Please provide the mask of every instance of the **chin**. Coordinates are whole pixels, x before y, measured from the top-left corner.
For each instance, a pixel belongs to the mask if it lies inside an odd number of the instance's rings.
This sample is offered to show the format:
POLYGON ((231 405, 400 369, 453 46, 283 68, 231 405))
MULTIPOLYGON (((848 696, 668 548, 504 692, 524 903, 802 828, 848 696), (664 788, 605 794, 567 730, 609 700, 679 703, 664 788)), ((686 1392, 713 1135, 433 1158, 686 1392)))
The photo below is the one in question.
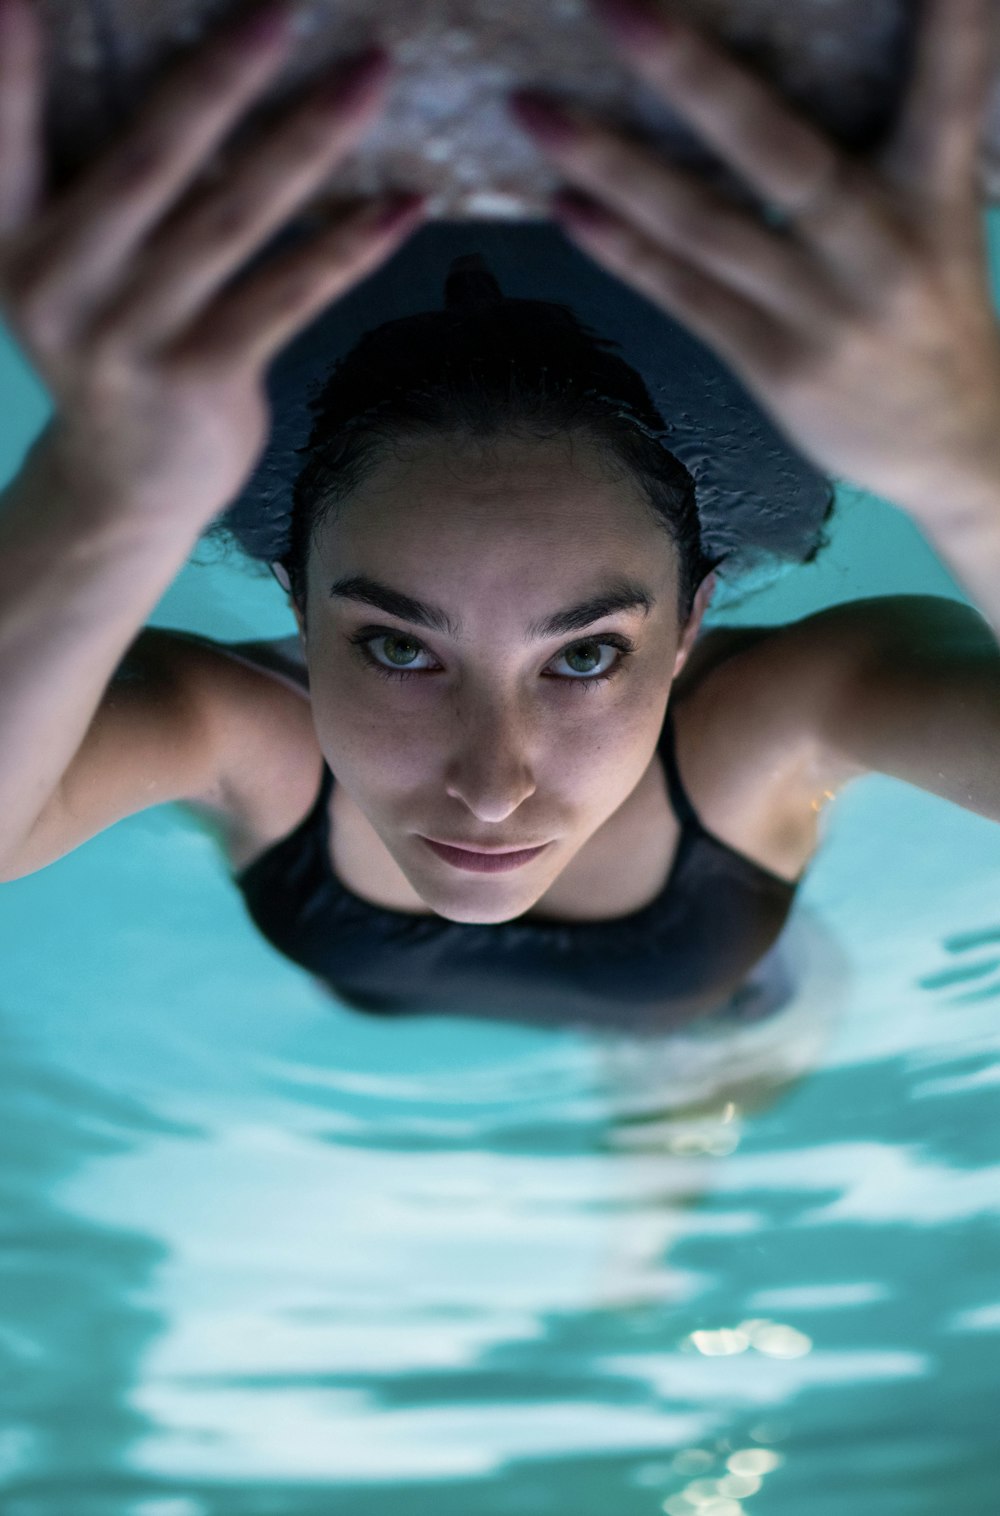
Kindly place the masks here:
POLYGON ((513 903, 497 901, 492 908, 483 901, 437 901, 424 895, 425 903, 439 916, 457 923, 475 925, 494 925, 515 919, 523 914, 535 903, 533 899, 513 903))

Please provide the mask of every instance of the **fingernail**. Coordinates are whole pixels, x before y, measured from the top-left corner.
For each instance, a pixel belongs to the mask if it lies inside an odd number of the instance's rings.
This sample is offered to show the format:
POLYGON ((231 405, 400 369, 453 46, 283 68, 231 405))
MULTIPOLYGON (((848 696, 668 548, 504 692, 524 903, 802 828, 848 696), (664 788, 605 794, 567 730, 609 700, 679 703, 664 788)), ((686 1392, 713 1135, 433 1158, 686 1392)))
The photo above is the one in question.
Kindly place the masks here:
POLYGON ((340 64, 334 77, 320 93, 322 97, 346 110, 368 92, 376 82, 382 79, 392 70, 392 59, 384 48, 374 46, 340 64))
POLYGON ((510 97, 511 108, 521 124, 544 141, 557 145, 575 140, 580 134, 579 126, 567 111, 548 97, 524 90, 513 91, 510 97))
POLYGON ((267 4, 260 8, 249 18, 235 28, 232 40, 238 45, 252 47, 274 43, 291 33, 295 12, 289 3, 267 4))
POLYGON ((23 12, 27 8, 18 0, 0 0, 0 33, 6 38, 15 34, 23 12))
POLYGON ((606 227, 611 224, 612 218, 594 201, 580 192, 567 189, 556 192, 552 198, 552 207, 557 216, 566 220, 572 225, 578 225, 585 230, 589 228, 598 229, 606 227))
POLYGON ((370 226, 373 231, 383 233, 401 228, 408 221, 416 221, 426 205, 427 196, 420 193, 402 192, 387 196, 370 208, 370 226))
POLYGON ((670 40, 679 30, 673 18, 639 0, 593 0, 599 14, 612 31, 627 43, 643 45, 670 40))

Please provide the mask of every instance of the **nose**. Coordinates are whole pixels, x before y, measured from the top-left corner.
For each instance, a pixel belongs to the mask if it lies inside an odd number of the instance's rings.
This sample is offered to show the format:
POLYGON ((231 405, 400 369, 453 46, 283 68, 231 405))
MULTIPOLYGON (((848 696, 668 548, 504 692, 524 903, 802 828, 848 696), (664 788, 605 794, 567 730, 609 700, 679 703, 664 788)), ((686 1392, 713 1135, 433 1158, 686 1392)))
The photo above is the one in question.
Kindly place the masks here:
POLYGON ((458 799, 484 824, 502 823, 534 792, 537 786, 524 737, 517 734, 508 719, 487 718, 468 721, 461 726, 447 767, 446 791, 450 797, 458 799))

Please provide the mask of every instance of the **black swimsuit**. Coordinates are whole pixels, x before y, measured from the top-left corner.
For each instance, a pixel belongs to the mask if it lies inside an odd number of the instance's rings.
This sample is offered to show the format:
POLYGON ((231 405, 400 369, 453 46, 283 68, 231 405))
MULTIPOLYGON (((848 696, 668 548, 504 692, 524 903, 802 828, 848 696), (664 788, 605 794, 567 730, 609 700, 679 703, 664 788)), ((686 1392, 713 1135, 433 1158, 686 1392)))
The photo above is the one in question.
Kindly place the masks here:
POLYGON ((416 1013, 465 1016, 539 1024, 612 1028, 669 1028, 724 1002, 775 942, 790 912, 797 886, 746 859, 705 830, 687 797, 676 764, 670 707, 658 742, 672 806, 682 828, 675 860, 663 890, 646 906, 626 916, 602 921, 561 921, 519 918, 496 924, 457 923, 439 916, 396 911, 368 903, 340 884, 331 866, 328 809, 334 777, 324 761, 321 787, 311 811, 298 826, 234 877, 257 928, 279 951, 325 983, 342 1002, 358 1010, 384 1014, 416 1013))
MULTIPOLYGON (((526 918, 481 926, 378 908, 358 898, 337 881, 330 865, 327 811, 333 776, 325 770, 319 796, 304 822, 236 877, 252 918, 271 943, 358 1009, 389 1014, 413 1011, 616 1028, 666 1022, 721 1003, 777 940, 792 904, 796 886, 755 865, 706 832, 688 801, 674 766, 669 715, 660 742, 672 806, 683 828, 676 861, 662 893, 643 910, 609 921, 560 922, 526 918)), ((671 448, 694 473, 707 552, 727 554, 746 545, 769 547, 781 522, 811 542, 827 508, 828 482, 777 430, 728 370, 684 327, 583 255, 553 223, 464 222, 426 224, 386 263, 335 303, 278 357, 267 378, 275 418, 266 455, 239 505, 247 521, 281 516, 314 420, 302 400, 314 379, 386 319, 439 308, 443 279, 452 256, 482 251, 509 296, 565 303, 640 373, 671 428, 671 448)))

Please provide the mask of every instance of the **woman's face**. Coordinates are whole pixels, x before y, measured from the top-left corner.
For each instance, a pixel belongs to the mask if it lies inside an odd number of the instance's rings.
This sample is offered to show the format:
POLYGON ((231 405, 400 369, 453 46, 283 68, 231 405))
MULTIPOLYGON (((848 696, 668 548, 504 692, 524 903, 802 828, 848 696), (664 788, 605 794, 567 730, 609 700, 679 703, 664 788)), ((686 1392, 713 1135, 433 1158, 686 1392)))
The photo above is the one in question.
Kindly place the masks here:
POLYGON ((613 475, 589 440, 565 436, 541 442, 511 438, 490 445, 441 437, 412 443, 378 467, 322 531, 309 559, 307 660, 317 738, 337 781, 373 828, 413 889, 435 913, 458 922, 495 924, 518 916, 538 901, 587 841, 615 814, 650 769, 672 681, 693 642, 707 597, 702 595, 682 639, 677 626, 677 556, 634 485, 613 475), (437 854, 424 839, 484 850, 544 848, 523 865, 501 872, 470 872, 437 854), (610 595, 636 603, 578 611, 571 624, 565 612, 610 595), (394 594, 395 606, 374 604, 378 584, 394 594), (423 624, 419 606, 401 604, 404 596, 427 607, 436 625, 423 624), (563 626, 544 626, 562 613, 563 626))

